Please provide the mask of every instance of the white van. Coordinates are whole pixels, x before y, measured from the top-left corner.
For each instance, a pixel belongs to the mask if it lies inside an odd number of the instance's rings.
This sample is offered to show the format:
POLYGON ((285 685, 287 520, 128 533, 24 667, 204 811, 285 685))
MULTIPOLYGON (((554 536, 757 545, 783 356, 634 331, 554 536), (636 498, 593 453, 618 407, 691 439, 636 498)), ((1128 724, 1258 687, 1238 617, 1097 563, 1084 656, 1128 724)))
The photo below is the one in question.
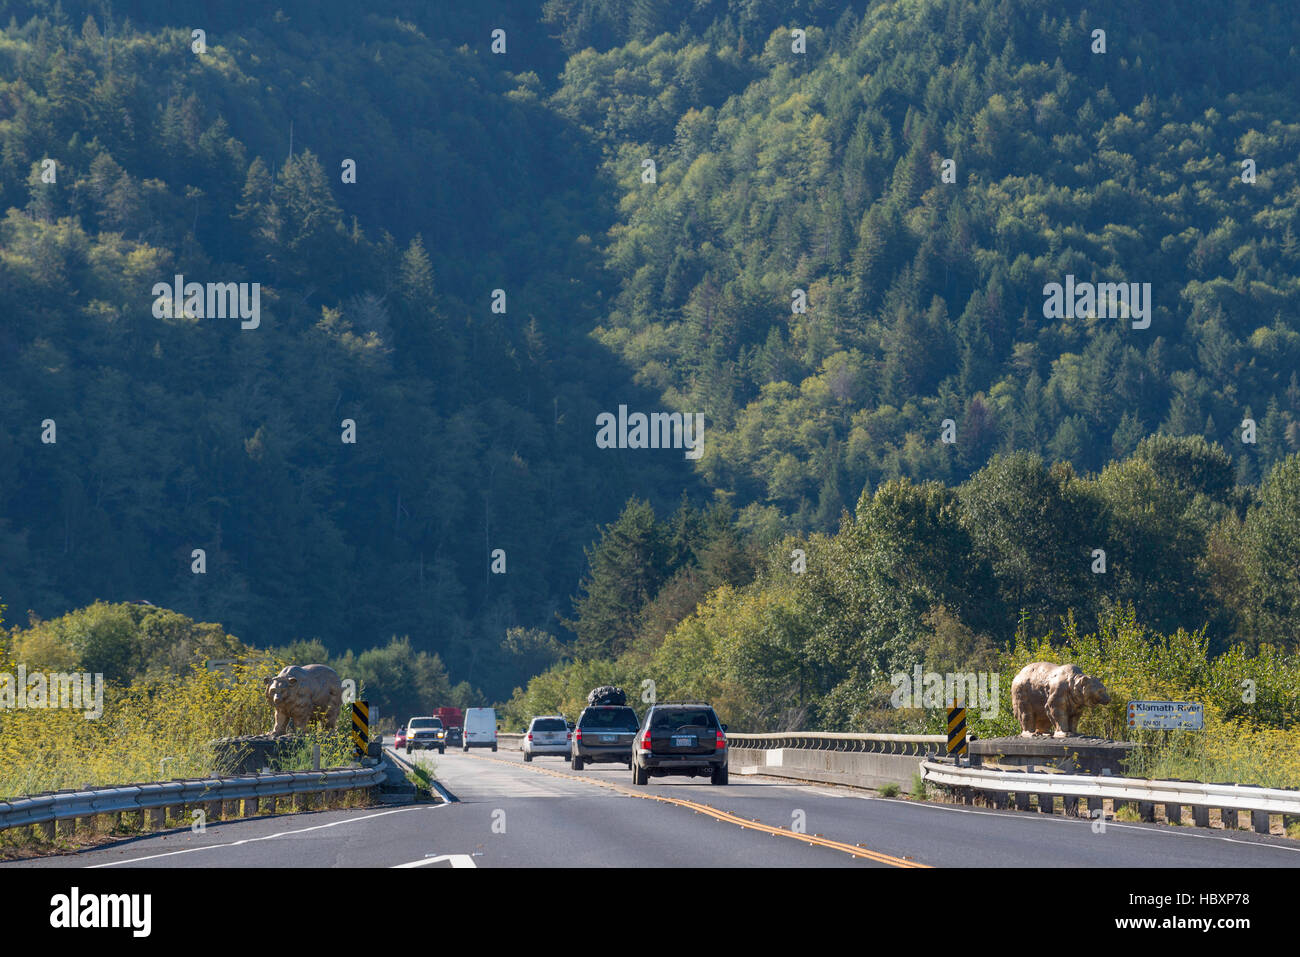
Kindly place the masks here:
POLYGON ((493 752, 497 751, 496 717, 494 708, 470 708, 465 711, 462 744, 462 750, 467 751, 472 747, 490 747, 493 752))

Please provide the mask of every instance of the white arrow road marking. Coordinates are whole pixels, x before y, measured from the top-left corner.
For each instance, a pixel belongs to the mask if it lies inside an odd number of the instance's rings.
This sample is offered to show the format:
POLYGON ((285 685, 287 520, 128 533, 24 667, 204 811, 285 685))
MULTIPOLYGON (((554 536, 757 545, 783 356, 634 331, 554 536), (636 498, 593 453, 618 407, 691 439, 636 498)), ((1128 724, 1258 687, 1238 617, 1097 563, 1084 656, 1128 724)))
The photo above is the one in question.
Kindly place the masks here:
POLYGON ((453 868, 476 868, 477 866, 470 855, 464 854, 445 854, 437 856, 403 864, 393 865, 394 868, 413 868, 426 866, 445 861, 450 861, 453 868))
POLYGON ((407 811, 449 806, 450 805, 422 805, 414 807, 406 807, 314 826, 221 844, 207 845, 88 866, 92 868, 98 868, 130 864, 164 857, 222 848, 238 846, 343 825, 350 824, 407 811))

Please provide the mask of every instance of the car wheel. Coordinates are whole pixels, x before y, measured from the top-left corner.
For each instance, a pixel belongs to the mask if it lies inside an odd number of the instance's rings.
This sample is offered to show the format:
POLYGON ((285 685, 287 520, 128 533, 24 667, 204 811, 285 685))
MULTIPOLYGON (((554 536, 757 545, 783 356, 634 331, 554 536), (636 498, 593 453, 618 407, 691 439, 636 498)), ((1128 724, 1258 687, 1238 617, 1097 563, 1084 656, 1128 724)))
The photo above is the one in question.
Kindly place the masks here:
POLYGON ((440 746, 439 749, 439 754, 441 755, 445 754, 445 746, 440 746))
POLYGON ((634 785, 643 786, 648 783, 648 773, 634 763, 632 764, 633 778, 634 785))
POLYGON ((494 753, 498 752, 497 751, 497 746, 495 743, 491 746, 491 751, 494 753))
POLYGON ((467 753, 469 749, 469 744, 464 744, 462 750, 467 753))
POLYGON ((412 750, 411 746, 407 745, 405 748, 405 752, 406 754, 410 754, 412 750))
POLYGON ((711 783, 715 785, 727 785, 729 781, 729 770, 727 766, 723 765, 714 770, 711 777, 711 783))
POLYGON ((571 766, 574 771, 582 771, 584 764, 583 758, 577 756, 573 756, 571 762, 571 766))
POLYGON ((527 763, 531 762, 532 758, 532 753, 524 752, 523 756, 523 760, 527 763))

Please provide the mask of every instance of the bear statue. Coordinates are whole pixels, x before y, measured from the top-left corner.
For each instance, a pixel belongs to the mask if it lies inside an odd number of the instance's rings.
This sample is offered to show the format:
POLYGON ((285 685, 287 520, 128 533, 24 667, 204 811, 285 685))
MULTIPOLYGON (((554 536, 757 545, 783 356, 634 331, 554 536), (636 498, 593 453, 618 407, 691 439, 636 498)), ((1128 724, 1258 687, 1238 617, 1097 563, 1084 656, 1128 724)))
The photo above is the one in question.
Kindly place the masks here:
POLYGON ((277 737, 288 734, 288 726, 291 721, 299 732, 305 731, 309 723, 323 720, 326 727, 331 727, 337 722, 342 702, 342 685, 336 671, 320 663, 300 666, 294 665, 284 667, 276 676, 267 678, 265 696, 275 711, 275 723, 270 736, 277 737))
POLYGON ((1077 665, 1060 665, 1044 662, 1035 662, 1025 666, 1013 680, 1011 692, 1014 715, 1023 729, 1021 736, 1026 737, 1048 733, 1054 727, 1053 737, 1064 737, 1076 734, 1079 718, 1086 707, 1110 703, 1110 695, 1099 679, 1084 674, 1077 665))

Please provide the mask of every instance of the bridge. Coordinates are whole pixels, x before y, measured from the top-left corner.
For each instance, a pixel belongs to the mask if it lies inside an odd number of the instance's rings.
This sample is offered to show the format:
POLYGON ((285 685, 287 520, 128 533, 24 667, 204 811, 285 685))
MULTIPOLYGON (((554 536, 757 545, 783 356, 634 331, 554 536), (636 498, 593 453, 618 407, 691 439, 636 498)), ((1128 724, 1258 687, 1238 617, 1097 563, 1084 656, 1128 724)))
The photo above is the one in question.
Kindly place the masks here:
MULTIPOLYGON (((524 764, 515 736, 501 735, 501 751, 398 754, 386 746, 387 763, 426 769, 435 779, 433 802, 331 809, 300 815, 267 814, 243 784, 244 808, 199 832, 172 829, 80 853, 7 863, 2 867, 177 868, 244 867, 384 867, 389 868, 674 866, 923 868, 1024 866, 1067 867, 1271 868, 1300 866, 1300 842, 1236 827, 1175 827, 1143 821, 1058 813, 1040 803, 1036 814, 999 806, 916 800, 832 782, 856 755, 857 770, 898 779, 899 770, 925 769, 932 782, 946 780, 951 794, 984 788, 1067 796, 1069 774, 1043 784, 1044 775, 1003 775, 993 784, 961 776, 980 772, 937 761, 937 741, 925 736, 733 735, 731 784, 718 788, 703 778, 652 779, 648 786, 635 787, 624 765, 595 765, 577 773, 558 757, 538 757, 524 764), (826 774, 820 781, 813 760, 797 756, 822 753, 826 774), (762 752, 781 750, 781 762, 772 764, 762 752)), ((1263 788, 1201 793, 1205 785, 1187 784, 1167 800, 1245 809, 1272 799, 1263 788)), ((1159 802, 1161 795, 1134 790, 1134 804, 1159 802)), ((1097 786, 1137 788, 1141 783, 1112 779, 1097 786)), ((1293 804, 1273 806, 1273 812, 1297 811, 1293 804)), ((1115 801, 1130 793, 1122 789, 1106 796, 1115 801)))

